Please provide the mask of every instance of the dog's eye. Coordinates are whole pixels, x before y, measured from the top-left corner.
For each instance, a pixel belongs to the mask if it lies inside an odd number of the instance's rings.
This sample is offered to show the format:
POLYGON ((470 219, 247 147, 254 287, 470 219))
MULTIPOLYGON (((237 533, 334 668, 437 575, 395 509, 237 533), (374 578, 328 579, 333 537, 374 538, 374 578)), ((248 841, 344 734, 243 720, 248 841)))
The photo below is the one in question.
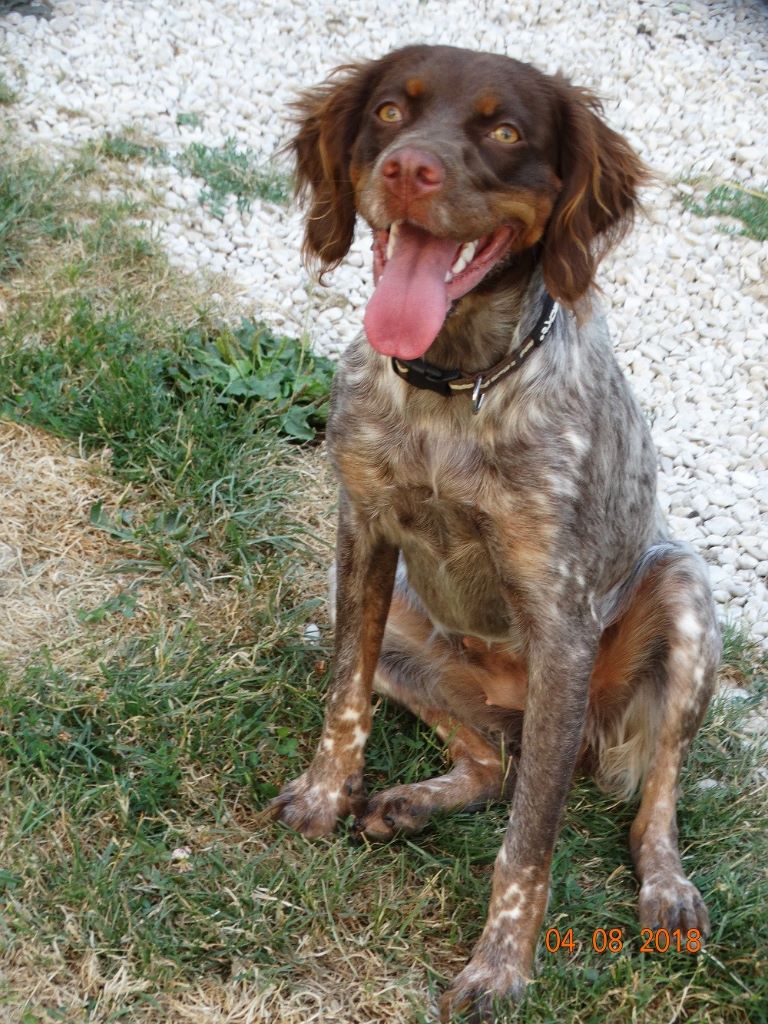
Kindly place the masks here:
POLYGON ((489 137, 498 142, 509 144, 518 142, 521 138, 520 134, 514 126, 505 123, 498 126, 488 133, 489 137))
POLYGON ((392 124, 397 123, 403 120, 403 114, 399 107, 393 103, 384 103, 376 111, 377 117, 382 121, 388 124, 392 124))

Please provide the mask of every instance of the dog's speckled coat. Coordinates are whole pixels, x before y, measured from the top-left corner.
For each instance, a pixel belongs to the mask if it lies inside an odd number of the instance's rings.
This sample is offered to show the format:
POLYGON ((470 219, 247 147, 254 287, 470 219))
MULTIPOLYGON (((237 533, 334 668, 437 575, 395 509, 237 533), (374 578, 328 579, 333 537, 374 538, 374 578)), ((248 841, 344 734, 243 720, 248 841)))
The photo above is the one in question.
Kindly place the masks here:
POLYGON ((470 806, 511 794, 510 824, 496 862, 488 919, 471 959, 441 1003, 444 1018, 468 1005, 476 1020, 488 1020, 493 995, 522 995, 547 902, 550 860, 575 765, 592 770, 600 784, 626 797, 642 786, 642 799, 631 833, 643 926, 708 930, 707 910, 680 866, 674 810, 680 765, 711 696, 719 653, 719 635, 704 565, 691 550, 669 538, 655 499, 655 457, 647 425, 612 354, 605 323, 588 297, 599 255, 627 228, 646 170, 625 142, 603 124, 590 94, 508 58, 441 47, 410 47, 380 60, 352 67, 301 100, 296 150, 300 185, 312 197, 306 247, 327 267, 344 257, 358 213, 381 235, 397 220, 460 243, 514 224, 511 248, 478 286, 456 302, 425 358, 438 365, 478 373, 520 345, 538 317, 547 291, 562 304, 550 334, 517 373, 493 387, 476 416, 468 396, 444 397, 416 390, 393 373, 389 360, 361 338, 346 351, 335 380, 328 446, 341 486, 335 581, 336 661, 323 732, 314 762, 275 799, 274 814, 309 836, 330 832, 339 817, 355 812, 361 829, 375 838, 422 826, 434 810, 470 806), (441 778, 388 790, 366 802, 361 782, 372 686, 412 709, 446 738, 454 767, 441 778), (513 124, 520 139, 503 146, 487 127, 513 124), (397 106, 397 125, 378 123, 382 104, 397 106))

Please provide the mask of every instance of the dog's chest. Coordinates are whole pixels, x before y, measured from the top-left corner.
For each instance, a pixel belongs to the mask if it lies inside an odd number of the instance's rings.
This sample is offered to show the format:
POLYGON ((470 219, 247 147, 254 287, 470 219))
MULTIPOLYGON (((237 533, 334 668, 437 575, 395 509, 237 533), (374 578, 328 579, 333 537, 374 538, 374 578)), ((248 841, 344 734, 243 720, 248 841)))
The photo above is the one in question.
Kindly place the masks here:
POLYGON ((416 428, 403 424, 393 429, 389 424, 368 422, 357 426, 337 447, 336 460, 343 482, 358 508, 394 541, 406 536, 449 545, 482 535, 481 527, 490 510, 497 511, 507 489, 498 480, 498 471, 486 450, 473 440, 426 427, 416 428))
POLYGON ((401 431, 396 441, 381 428, 369 424, 356 439, 348 437, 335 459, 346 490, 361 519, 402 550, 411 586, 417 591, 435 623, 450 631, 496 639, 514 639, 517 630, 503 593, 498 563, 498 533, 494 525, 505 507, 510 508, 514 497, 487 450, 472 440, 425 429, 401 431))

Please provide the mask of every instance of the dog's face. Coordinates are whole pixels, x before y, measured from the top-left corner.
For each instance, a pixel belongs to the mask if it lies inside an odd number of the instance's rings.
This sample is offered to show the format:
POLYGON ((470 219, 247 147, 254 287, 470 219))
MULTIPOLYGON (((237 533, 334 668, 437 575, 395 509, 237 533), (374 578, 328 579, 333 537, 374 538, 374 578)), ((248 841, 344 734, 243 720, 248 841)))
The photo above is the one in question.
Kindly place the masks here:
POLYGON ((456 55, 451 49, 423 49, 399 57, 382 74, 367 103, 351 153, 349 170, 358 210, 375 229, 385 231, 397 223, 408 222, 438 237, 469 243, 507 228, 506 248, 521 248, 539 241, 562 183, 556 173, 557 145, 551 129, 552 98, 547 79, 531 67, 491 54, 476 54, 457 83, 456 55))
POLYGON ((469 292, 508 257, 540 240, 562 184, 555 171, 556 145, 548 128, 550 101, 543 78, 532 68, 493 54, 478 55, 469 65, 456 97, 456 58, 451 50, 424 50, 398 59, 381 76, 365 108, 350 158, 349 171, 358 211, 374 229, 374 278, 378 287, 365 315, 368 340, 382 353, 409 359, 423 354, 435 338, 451 304, 469 292))
POLYGON ((645 168, 626 142, 599 119, 595 97, 533 67, 503 56, 445 47, 413 46, 373 62, 340 69, 338 78, 304 95, 298 105, 300 129, 295 141, 299 189, 313 196, 304 249, 327 267, 338 263, 350 246, 356 214, 361 214, 374 230, 374 275, 377 287, 366 314, 366 334, 377 350, 406 359, 422 355, 435 338, 451 305, 514 261, 515 255, 540 245, 544 277, 551 294, 567 304, 577 301, 589 288, 599 254, 630 219, 645 168))

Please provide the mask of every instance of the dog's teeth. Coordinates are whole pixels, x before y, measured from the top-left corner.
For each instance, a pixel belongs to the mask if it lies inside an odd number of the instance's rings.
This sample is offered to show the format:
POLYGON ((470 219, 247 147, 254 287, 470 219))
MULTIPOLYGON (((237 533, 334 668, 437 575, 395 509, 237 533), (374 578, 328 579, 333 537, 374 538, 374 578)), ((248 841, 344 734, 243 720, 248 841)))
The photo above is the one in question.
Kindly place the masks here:
POLYGON ((445 283, 450 283, 453 279, 454 275, 452 271, 448 271, 445 275, 444 280, 445 283))
POLYGON ((476 251, 477 242, 470 242, 463 245, 459 253, 457 260, 451 268, 451 273, 454 275, 461 273, 473 259, 476 251))
POLYGON ((390 227, 386 253, 386 258, 390 259, 394 251, 398 230, 398 222, 393 222, 390 227))
POLYGON ((476 252, 477 242, 473 242, 465 243, 460 251, 459 258, 464 260, 466 264, 472 261, 476 252))

